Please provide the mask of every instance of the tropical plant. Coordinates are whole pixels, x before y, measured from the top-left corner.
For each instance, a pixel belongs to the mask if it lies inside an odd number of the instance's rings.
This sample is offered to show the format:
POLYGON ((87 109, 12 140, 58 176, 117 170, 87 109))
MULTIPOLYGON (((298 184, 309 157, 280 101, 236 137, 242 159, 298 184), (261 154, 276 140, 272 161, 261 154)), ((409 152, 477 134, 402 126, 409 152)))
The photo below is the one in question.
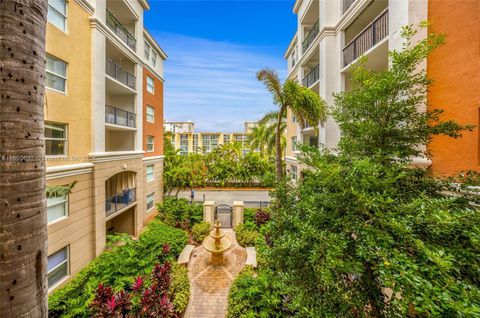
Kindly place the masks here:
POLYGON ((306 123, 312 126, 318 125, 319 121, 325 120, 327 108, 326 103, 315 93, 309 89, 302 86, 294 80, 288 78, 283 84, 279 79, 278 74, 274 71, 269 69, 265 69, 257 72, 257 79, 263 82, 268 90, 273 96, 273 101, 279 108, 276 124, 275 141, 275 154, 276 176, 278 181, 283 180, 283 170, 281 138, 282 134, 282 123, 285 113, 289 110, 297 117, 302 127, 306 123))
POLYGON ((0 1, 0 72, 1 76, 0 93, 0 133, 1 137, 0 156, 0 196, 1 200, 0 221, 0 269, 0 314, 6 317, 47 317, 47 222, 45 202, 45 179, 43 113, 45 96, 45 38, 47 15, 47 1, 0 1))
MULTIPOLYGON (((391 65, 388 69, 378 72, 368 70, 365 66, 366 59, 352 68, 352 90, 335 94, 335 105, 332 112, 333 116, 341 128, 342 137, 339 146, 343 152, 353 156, 368 157, 384 163, 389 163, 395 161, 409 161, 416 156, 429 156, 422 146, 428 144, 435 135, 441 134, 456 138, 461 136, 463 130, 471 130, 474 126, 467 125, 463 126, 453 121, 441 121, 442 110, 436 109, 431 110, 427 108, 427 96, 428 88, 432 81, 427 76, 426 70, 423 64, 428 54, 444 43, 445 36, 431 33, 424 39, 417 42, 413 40, 419 29, 412 26, 407 26, 402 29, 402 35, 404 39, 403 49, 399 51, 393 51, 389 53, 391 65)), ((425 22, 420 27, 428 27, 425 22)))
MULTIPOLYGON (((271 157, 275 152, 276 124, 278 116, 278 111, 272 111, 267 113, 258 121, 256 126, 252 128, 251 132, 247 135, 247 139, 249 144, 250 149, 259 149, 261 157, 266 156, 271 157)), ((286 138, 285 134, 286 128, 286 112, 285 112, 282 119, 282 123, 280 129, 282 133, 281 142, 282 154, 286 146, 286 138)))
MULTIPOLYGON (((49 317, 90 317, 89 305, 94 298, 99 284, 112 287, 112 291, 128 290, 133 282, 140 276, 145 278, 157 262, 174 261, 188 242, 188 237, 185 231, 171 227, 157 220, 150 222, 141 234, 138 240, 122 238, 122 244, 114 246, 101 254, 83 269, 70 281, 64 286, 54 291, 49 297, 49 317)), ((175 299, 175 295, 171 294, 172 299, 175 299)))
POLYGON ((251 226, 244 224, 238 224, 234 229, 238 243, 243 247, 254 246, 256 240, 260 235, 260 234, 255 227, 252 228, 251 226))
POLYGON ((157 208, 158 212, 157 218, 168 225, 176 227, 180 227, 186 229, 192 226, 197 223, 201 222, 203 218, 203 205, 195 203, 190 203, 187 199, 183 198, 169 197, 165 197, 162 202, 157 204, 157 208))
POLYGON ((208 236, 211 231, 211 224, 207 222, 202 222, 195 224, 192 228, 192 236, 193 240, 199 243, 200 243, 208 236))

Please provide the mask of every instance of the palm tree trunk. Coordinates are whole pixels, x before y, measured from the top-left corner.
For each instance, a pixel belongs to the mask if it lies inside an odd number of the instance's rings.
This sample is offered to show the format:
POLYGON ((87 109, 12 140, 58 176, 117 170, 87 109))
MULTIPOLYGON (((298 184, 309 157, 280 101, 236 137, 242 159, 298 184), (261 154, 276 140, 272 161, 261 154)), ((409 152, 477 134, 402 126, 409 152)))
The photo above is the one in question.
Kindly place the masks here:
POLYGON ((281 137, 282 133, 281 129, 283 116, 284 111, 285 113, 286 107, 282 105, 278 115, 276 128, 275 139, 275 144, 276 148, 275 159, 276 167, 277 181, 281 181, 283 178, 283 169, 282 154, 281 137))
POLYGON ((0 2, 0 243, 0 317, 47 317, 47 221, 46 212, 43 114, 44 102, 45 68, 45 39, 47 12, 47 0, 9 0, 0 2))

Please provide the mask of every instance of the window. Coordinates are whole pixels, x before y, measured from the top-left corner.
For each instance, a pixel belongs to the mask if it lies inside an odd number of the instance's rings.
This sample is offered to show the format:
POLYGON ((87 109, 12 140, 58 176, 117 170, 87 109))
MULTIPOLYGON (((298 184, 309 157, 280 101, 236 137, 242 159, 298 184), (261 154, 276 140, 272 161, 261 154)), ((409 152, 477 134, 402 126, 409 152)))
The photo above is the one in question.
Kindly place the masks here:
POLYGON ((296 181, 297 179, 297 167, 292 165, 291 168, 290 174, 291 178, 291 180, 292 180, 296 181))
POLYGON ((67 143, 66 124, 60 124, 48 122, 45 122, 45 140, 46 156, 56 156, 60 155, 62 156, 67 154, 66 147, 67 143))
POLYGON ((59 197, 47 198, 47 217, 48 223, 67 216, 68 214, 68 197, 66 194, 65 196, 59 197))
POLYGON ((154 150, 154 137, 152 136, 147 136, 147 147, 146 151, 149 152, 153 152, 154 150))
POLYGON ((219 136, 218 134, 203 134, 202 137, 202 141, 203 147, 204 147, 206 152, 209 153, 216 148, 217 148, 218 144, 218 140, 219 136))
POLYGON ((296 116, 294 115, 292 115, 292 122, 295 123, 297 122, 296 116))
POLYGON ((223 142, 224 144, 228 144, 230 141, 230 135, 228 134, 224 134, 223 137, 223 142))
POLYGON ((291 136, 291 143, 292 151, 297 151, 297 136, 293 136, 292 138, 291 136))
POLYGON ((68 246, 65 247, 49 256, 48 257, 48 266, 47 264, 48 272, 48 284, 50 290, 54 286, 60 282, 69 275, 69 250, 68 246))
POLYGON ((147 77, 147 91, 152 94, 154 94, 154 82, 153 78, 152 78, 148 76, 147 77))
POLYGON ((67 68, 67 64, 63 61, 52 56, 47 54, 46 75, 46 84, 45 82, 46 87, 57 91, 65 93, 66 92, 67 68))
POLYGON ((48 0, 48 7, 47 20, 52 24, 63 31, 66 31, 66 0, 48 0))
POLYGON ((188 153, 188 135, 186 134, 180 134, 180 155, 187 155, 188 153))
POLYGON ((156 52, 152 51, 152 63, 153 67, 156 67, 157 56, 156 52))
POLYGON ((147 211, 150 211, 154 206, 154 193, 150 193, 152 194, 147 195, 147 211))
POLYGON ((155 115, 154 114, 155 110, 154 107, 150 106, 147 106, 146 117, 147 122, 149 122, 154 123, 154 119, 155 115))
POLYGON ((296 62, 296 52, 295 48, 292 52, 291 59, 291 67, 293 68, 295 66, 296 62))
POLYGON ((144 50, 144 56, 147 61, 149 60, 150 54, 150 47, 149 43, 145 41, 144 50))
POLYGON ((198 151, 198 146, 199 148, 198 139, 198 134, 193 134, 193 150, 196 154, 198 151))
POLYGON ((154 180, 154 165, 148 165, 146 168, 146 181, 148 182, 154 180))

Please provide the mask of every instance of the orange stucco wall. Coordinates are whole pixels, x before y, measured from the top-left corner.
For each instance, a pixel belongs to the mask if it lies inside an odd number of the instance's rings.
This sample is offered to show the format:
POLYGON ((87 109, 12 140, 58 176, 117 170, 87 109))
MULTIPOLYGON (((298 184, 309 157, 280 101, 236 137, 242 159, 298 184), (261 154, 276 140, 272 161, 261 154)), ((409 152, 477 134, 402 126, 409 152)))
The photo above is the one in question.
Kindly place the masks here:
MULTIPOLYGON (((445 33, 447 43, 434 52, 428 59, 427 69, 429 77, 434 81, 428 96, 430 108, 439 108, 445 110, 442 119, 452 119, 462 124, 470 124, 479 125, 480 107, 480 0, 430 0, 428 7, 428 18, 431 23, 431 31, 438 33, 445 33)), ((437 175, 451 175, 463 170, 479 170, 479 132, 477 128, 472 132, 465 132, 462 138, 457 139, 441 136, 435 138, 428 148, 432 155, 432 171, 437 175)))
POLYGON ((143 150, 146 151, 147 136, 154 136, 155 139, 154 152, 145 152, 145 156, 154 156, 163 155, 163 82, 153 74, 148 71, 145 67, 143 70, 143 139, 143 150), (155 108, 155 114, 154 123, 148 122, 146 119, 147 105, 151 106, 155 108), (154 90, 154 94, 152 94, 147 91, 147 76, 153 78, 155 83, 154 90))

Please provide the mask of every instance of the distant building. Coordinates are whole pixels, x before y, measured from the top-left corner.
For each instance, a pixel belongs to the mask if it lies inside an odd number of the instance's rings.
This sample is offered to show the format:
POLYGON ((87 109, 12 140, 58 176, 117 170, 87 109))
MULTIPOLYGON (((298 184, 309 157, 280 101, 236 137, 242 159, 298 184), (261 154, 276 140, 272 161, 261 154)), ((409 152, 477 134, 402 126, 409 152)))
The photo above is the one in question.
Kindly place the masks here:
POLYGON ((247 134, 256 123, 254 122, 244 122, 245 132, 194 132, 194 123, 190 121, 182 122, 177 122, 165 121, 164 126, 165 132, 170 132, 172 136, 172 143, 177 150, 180 150, 180 155, 186 155, 190 153, 200 153, 204 152, 209 153, 220 145, 227 144, 233 142, 241 142, 243 154, 249 153, 249 149, 247 139, 247 134))

